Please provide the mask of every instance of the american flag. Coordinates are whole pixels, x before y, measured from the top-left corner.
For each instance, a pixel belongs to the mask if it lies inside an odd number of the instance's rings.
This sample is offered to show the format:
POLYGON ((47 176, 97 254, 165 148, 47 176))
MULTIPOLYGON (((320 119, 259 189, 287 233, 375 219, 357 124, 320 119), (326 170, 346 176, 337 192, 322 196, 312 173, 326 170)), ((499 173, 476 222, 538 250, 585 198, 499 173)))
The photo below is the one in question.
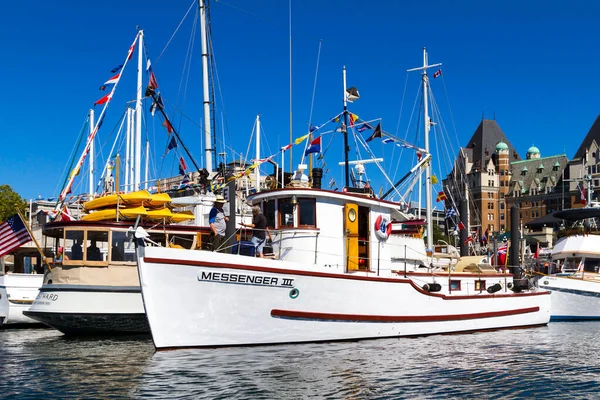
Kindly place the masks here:
POLYGON ((23 244, 32 240, 30 234, 20 216, 17 214, 12 216, 6 221, 0 225, 0 258, 23 244))

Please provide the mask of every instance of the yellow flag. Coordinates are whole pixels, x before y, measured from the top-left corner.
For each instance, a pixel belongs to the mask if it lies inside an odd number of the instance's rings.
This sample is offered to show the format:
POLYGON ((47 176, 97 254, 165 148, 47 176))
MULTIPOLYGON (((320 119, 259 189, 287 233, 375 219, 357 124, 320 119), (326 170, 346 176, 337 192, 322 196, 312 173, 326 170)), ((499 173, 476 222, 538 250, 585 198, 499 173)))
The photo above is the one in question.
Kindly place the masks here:
POLYGON ((299 144, 305 140, 309 137, 309 134, 307 134, 305 135, 300 137, 296 139, 295 138, 294 144, 298 145, 299 144))
POLYGON ((435 184, 438 183, 438 180, 436 176, 434 175, 432 175, 431 178, 431 184, 435 184))

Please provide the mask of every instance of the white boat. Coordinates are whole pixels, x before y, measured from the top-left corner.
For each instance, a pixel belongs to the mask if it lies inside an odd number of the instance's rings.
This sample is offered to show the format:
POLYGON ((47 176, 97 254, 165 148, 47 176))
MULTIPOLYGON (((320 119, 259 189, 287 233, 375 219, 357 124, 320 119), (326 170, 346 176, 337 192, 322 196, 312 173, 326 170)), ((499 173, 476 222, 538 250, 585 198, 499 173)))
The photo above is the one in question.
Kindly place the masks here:
MULTIPOLYGON (((53 241, 53 248, 63 247, 64 251, 63 258, 55 260, 42 285, 40 280, 31 299, 32 304, 28 310, 23 312, 26 316, 50 326, 64 333, 73 335, 86 334, 149 333, 149 328, 143 307, 134 251, 134 245, 129 239, 127 233, 135 222, 98 222, 70 221, 49 223, 44 226, 44 235, 48 241, 53 241), (90 249, 93 242, 100 251, 94 255, 90 249)), ((149 224, 144 224, 151 233, 153 240, 166 246, 178 246, 182 248, 193 249, 206 246, 209 240, 209 229, 186 225, 149 224)))
POLYGON ((35 324, 40 322, 23 315, 30 307, 34 301, 43 282, 43 275, 38 274, 10 273, 8 274, 0 274, 0 326, 5 326, 25 324, 35 324))
MULTIPOLYGON (((136 231, 138 265, 143 301, 156 349, 294 343, 413 336, 545 325, 550 319, 550 292, 513 286, 512 275, 498 272, 488 264, 459 264, 454 253, 433 248, 431 222, 428 226, 427 250, 415 217, 403 212, 406 205, 374 197, 372 190, 364 185, 349 186, 347 124, 349 116, 344 98, 344 124, 341 130, 344 135, 346 186, 342 192, 321 189, 320 179, 315 179, 310 188, 300 169, 289 187, 253 194, 247 200, 264 211, 273 237, 273 253, 264 259, 240 255, 167 248, 146 240, 147 233, 141 228, 136 231)), ((426 169, 429 180, 430 155, 427 147, 415 169, 426 169)), ((424 51, 423 84, 427 86, 427 57, 424 51)), ((427 217, 431 216, 431 191, 428 186, 427 217)))
POLYGON ((402 214, 397 211, 399 205, 364 196, 308 188, 304 189, 280 189, 251 196, 252 204, 274 203, 278 219, 284 217, 284 208, 294 197, 300 201, 300 207, 315 207, 314 219, 303 226, 299 225, 300 209, 293 213, 293 227, 276 226, 273 260, 212 252, 140 246, 138 260, 144 303, 154 342, 157 349, 166 348, 286 343, 409 336, 543 325, 549 321, 549 292, 511 292, 512 277, 489 269, 433 271, 428 265, 423 238, 392 233, 385 241, 379 241, 372 223, 379 215, 397 225, 402 223, 402 214), (499 290, 489 294, 490 287, 499 290))
MULTIPOLYGON (((589 233, 584 232, 583 225, 567 230, 566 235, 557 241, 551 253, 553 274, 538 276, 538 284, 540 288, 551 291, 551 321, 572 320, 600 320, 600 233, 595 228, 589 233)), ((600 208, 582 208, 559 211, 553 214, 558 218, 573 222, 600 217, 600 208)))

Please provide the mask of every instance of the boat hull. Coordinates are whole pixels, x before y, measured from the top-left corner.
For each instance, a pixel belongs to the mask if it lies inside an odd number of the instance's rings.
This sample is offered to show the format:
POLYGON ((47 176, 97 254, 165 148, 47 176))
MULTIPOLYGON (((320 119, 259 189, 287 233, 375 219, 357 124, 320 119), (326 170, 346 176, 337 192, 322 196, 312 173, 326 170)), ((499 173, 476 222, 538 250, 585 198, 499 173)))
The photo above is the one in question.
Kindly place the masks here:
POLYGON ((47 284, 42 287, 38 296, 26 315, 38 321, 48 325, 66 334, 75 335, 138 334, 149 334, 149 327, 144 310, 139 286, 103 286, 85 285, 47 284))
POLYGON ((397 277, 382 277, 328 272, 332 269, 309 266, 302 268, 296 263, 206 252, 189 252, 173 249, 145 248, 145 257, 140 257, 138 262, 144 303, 156 348, 205 347, 328 341, 410 336, 487 330, 542 325, 549 321, 550 296, 548 292, 491 295, 484 291, 481 295, 450 296, 425 292, 409 279, 397 277))
POLYGON ((572 278, 565 276, 544 276, 539 278, 538 282, 539 288, 551 291, 551 321, 584 320, 600 320, 600 282, 591 281, 572 278))
POLYGON ((43 275, 35 274, 21 274, 18 273, 14 274, 0 275, 0 323, 6 326, 26 324, 39 324, 39 322, 23 315, 29 309, 37 295, 40 287, 43 282, 43 275))

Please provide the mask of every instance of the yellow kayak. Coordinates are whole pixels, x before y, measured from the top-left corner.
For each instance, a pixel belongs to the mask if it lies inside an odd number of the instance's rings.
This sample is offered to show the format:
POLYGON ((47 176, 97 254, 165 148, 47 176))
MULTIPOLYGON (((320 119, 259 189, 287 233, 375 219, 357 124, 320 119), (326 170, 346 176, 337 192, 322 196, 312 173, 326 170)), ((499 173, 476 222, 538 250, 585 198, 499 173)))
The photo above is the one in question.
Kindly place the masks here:
POLYGON ((172 200, 168 193, 157 193, 156 194, 152 194, 151 197, 150 201, 144 203, 145 206, 153 208, 166 206, 164 205, 171 203, 172 200))
POLYGON ((189 220, 195 219, 194 213, 190 211, 174 212, 167 208, 161 208, 163 209, 148 210, 146 216, 145 214, 146 219, 159 220, 169 220, 170 222, 177 223, 189 220))
MULTIPOLYGON (((117 209, 104 209, 100 210, 94 211, 82 217, 81 220, 91 222, 96 221, 117 220, 117 209)), ((118 213, 120 219, 131 219, 135 218, 139 215, 145 216, 147 212, 143 206, 139 206, 139 207, 119 209, 118 213)))
POLYGON ((183 211, 179 212, 175 212, 171 218, 172 222, 177 223, 195 219, 195 217, 192 211, 183 211))
POLYGON ((149 202, 152 200, 152 195, 146 190, 141 190, 139 191, 121 194, 112 194, 103 196, 84 203, 83 206, 85 211, 94 210, 115 205, 124 206, 137 207, 149 202))

